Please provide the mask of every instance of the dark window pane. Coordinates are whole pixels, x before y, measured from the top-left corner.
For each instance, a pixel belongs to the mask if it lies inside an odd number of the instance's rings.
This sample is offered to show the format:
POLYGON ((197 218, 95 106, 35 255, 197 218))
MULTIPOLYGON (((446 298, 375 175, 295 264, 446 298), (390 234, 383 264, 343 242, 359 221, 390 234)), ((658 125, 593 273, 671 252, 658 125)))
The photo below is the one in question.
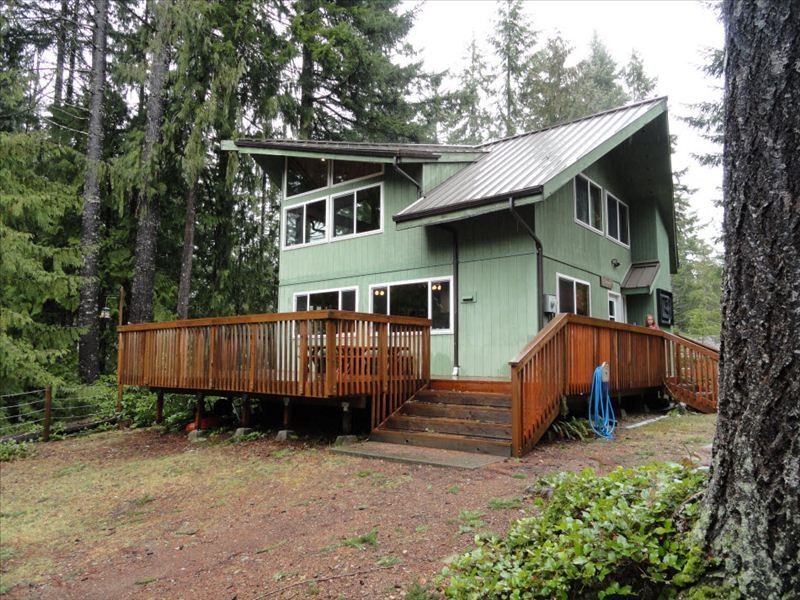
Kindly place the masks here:
POLYGON ((576 302, 576 314, 589 316, 589 286, 581 283, 575 282, 576 302))
POLYGON ((572 280, 560 278, 558 280, 559 308, 559 312, 566 313, 575 313, 574 304, 574 289, 572 280))
POLYGON ((333 216, 334 222, 334 237, 342 236, 354 233, 354 193, 344 195, 334 198, 333 216))
POLYGON ((381 169, 381 164, 351 161, 335 160, 333 168, 333 183, 339 183, 374 174, 380 173, 381 169))
POLYGON ((619 239, 618 215, 617 212, 617 202, 610 194, 607 198, 608 230, 608 235, 615 239, 619 239))
POLYGON ((450 329, 450 281, 434 281, 431 285, 431 307, 432 329, 450 329))
POLYGON ((309 310, 338 310, 339 306, 339 291, 332 291, 330 292, 315 293, 309 294, 309 310))
POLYGON ((616 303, 613 299, 609 299, 608 302, 608 310, 609 320, 612 321, 616 321, 616 303))
POLYGON ((390 314, 396 316, 408 316, 428 318, 428 282, 397 285, 391 285, 390 314))
POLYGON ((356 290, 345 290, 341 292, 341 301, 340 310, 349 311, 356 311, 356 290))
POLYGON ((628 208, 624 205, 620 203, 619 206, 619 223, 620 235, 618 239, 625 244, 629 244, 629 227, 628 208))
POLYGON ((378 314, 387 314, 388 289, 384 287, 379 288, 374 288, 372 291, 372 312, 378 314))
POLYGON ((326 209, 326 201, 322 200, 306 204, 306 227, 305 242, 308 243, 325 239, 326 209))
POLYGON ((602 201, 602 191, 600 187, 590 184, 591 204, 591 216, 592 218, 591 225, 598 230, 602 230, 603 226, 602 201))
POLYGON ((359 233, 377 230, 380 228, 380 187, 376 186, 357 191, 356 226, 356 232, 359 233))
POLYGON ((295 300, 296 304, 295 309, 297 311, 304 311, 308 310, 308 296, 305 294, 296 296, 295 300))
POLYGON ((321 159, 293 157, 287 158, 287 188, 286 195, 291 196, 327 186, 327 162, 321 159))
POLYGON ((575 202, 576 218, 580 221, 587 224, 590 224, 589 215, 588 182, 584 177, 577 176, 575 180, 575 202))
POLYGON ((302 225, 303 221, 303 207, 301 206, 286 211, 285 236, 285 242, 286 246, 301 244, 303 243, 303 229, 302 225))

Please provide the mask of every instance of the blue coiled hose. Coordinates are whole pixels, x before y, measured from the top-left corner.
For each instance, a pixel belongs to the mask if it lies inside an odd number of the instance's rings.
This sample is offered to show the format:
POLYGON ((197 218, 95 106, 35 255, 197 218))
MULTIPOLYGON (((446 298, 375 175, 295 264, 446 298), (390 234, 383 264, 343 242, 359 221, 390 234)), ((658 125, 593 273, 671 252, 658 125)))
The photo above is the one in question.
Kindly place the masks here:
POLYGON ((609 393, 609 382, 603 382, 603 366, 600 366, 595 369, 589 399, 589 419, 592 430, 600 437, 607 439, 613 439, 613 434, 616 424, 616 420, 612 404, 609 393))

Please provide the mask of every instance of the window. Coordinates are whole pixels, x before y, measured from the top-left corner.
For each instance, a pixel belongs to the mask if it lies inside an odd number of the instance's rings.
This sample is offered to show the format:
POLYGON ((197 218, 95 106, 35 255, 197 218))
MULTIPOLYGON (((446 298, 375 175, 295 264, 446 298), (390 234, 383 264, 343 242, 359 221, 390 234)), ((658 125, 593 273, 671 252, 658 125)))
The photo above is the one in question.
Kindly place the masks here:
POLYGON ((577 175, 574 181, 575 209, 575 220, 602 233, 603 229, 602 188, 581 175, 577 175))
POLYGON ((287 157, 286 170, 286 197, 300 194, 328 186, 328 163, 325 159, 321 159, 300 157, 287 157))
POLYGON ((284 245, 288 247, 322 241, 326 239, 327 223, 327 201, 323 199, 285 209, 285 240, 284 245))
POLYGON ((627 246, 629 243, 629 214, 627 205, 609 193, 606 194, 607 202, 608 224, 607 231, 607 235, 611 238, 627 246))
POLYGON ((299 293, 294 295, 294 303, 296 311, 316 310, 336 310, 355 311, 357 306, 357 288, 343 288, 341 289, 334 289, 299 293))
POLYGON ((410 316, 432 319, 432 331, 440 333, 448 333, 452 331, 452 300, 450 292, 451 284, 450 278, 442 279, 423 280, 371 286, 370 290, 371 304, 371 312, 396 316, 410 316))
POLYGON ((335 160, 333 166, 333 179, 332 184, 336 184, 354 180, 372 175, 376 175, 382 173, 382 165, 375 163, 368 163, 352 161, 335 160))
POLYGON ((370 232, 380 230, 381 226, 381 188, 379 185, 361 189, 333 198, 333 237, 339 237, 370 232))
POLYGON ((616 322, 625 322, 624 307, 623 297, 620 294, 612 292, 608 292, 608 320, 616 322))
POLYGON ((591 316, 590 303, 590 284, 586 282, 562 275, 557 274, 557 292, 559 312, 573 313, 581 315, 591 316))

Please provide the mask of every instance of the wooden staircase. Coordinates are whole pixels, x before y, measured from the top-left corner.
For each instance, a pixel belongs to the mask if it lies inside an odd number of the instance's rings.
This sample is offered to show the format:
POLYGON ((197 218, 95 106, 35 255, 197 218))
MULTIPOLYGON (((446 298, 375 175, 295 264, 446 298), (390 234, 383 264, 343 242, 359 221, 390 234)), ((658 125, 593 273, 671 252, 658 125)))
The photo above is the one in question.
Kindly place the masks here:
POLYGON ((458 450, 503 456, 511 456, 511 391, 510 382, 477 380, 432 380, 429 387, 420 391, 394 413, 371 434, 370 439, 376 441, 458 450))

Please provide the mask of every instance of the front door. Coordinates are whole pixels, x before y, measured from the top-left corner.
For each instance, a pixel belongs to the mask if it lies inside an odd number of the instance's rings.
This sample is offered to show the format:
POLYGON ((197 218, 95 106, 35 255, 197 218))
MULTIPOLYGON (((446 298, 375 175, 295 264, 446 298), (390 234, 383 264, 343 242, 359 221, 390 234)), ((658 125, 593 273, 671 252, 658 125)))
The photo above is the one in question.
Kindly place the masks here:
POLYGON ((608 292, 608 319, 612 321, 625 323, 624 304, 623 299, 621 295, 613 292, 608 292))

